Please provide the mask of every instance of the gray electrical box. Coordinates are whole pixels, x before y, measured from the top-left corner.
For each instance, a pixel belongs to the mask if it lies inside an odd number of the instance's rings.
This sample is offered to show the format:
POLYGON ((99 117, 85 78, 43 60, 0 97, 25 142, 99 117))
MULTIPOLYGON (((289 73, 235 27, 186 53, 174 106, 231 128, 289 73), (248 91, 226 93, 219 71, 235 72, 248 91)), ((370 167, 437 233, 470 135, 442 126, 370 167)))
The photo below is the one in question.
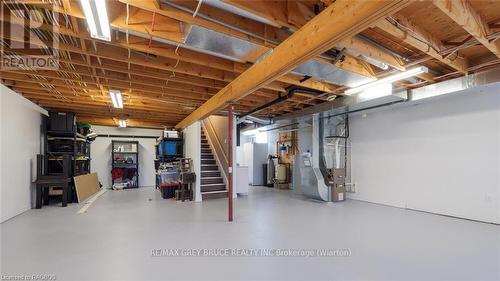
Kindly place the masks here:
POLYGON ((330 186, 331 192, 331 201, 335 202, 344 201, 345 199, 345 169, 327 169, 327 173, 328 185, 330 186))

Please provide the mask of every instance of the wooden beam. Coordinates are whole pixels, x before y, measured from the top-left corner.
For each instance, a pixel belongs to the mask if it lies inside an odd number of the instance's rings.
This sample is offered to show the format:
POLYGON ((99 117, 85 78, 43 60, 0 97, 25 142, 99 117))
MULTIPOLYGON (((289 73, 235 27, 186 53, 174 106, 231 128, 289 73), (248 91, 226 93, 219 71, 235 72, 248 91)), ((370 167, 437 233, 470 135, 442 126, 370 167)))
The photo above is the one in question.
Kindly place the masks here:
MULTIPOLYGON (((152 67, 161 66, 161 69, 183 74, 195 76, 195 78, 215 79, 221 81, 229 82, 236 77, 233 73, 241 73, 250 67, 250 65, 231 61, 200 53, 187 49, 181 48, 176 52, 176 47, 171 45, 155 42, 148 44, 148 40, 137 36, 129 35, 127 41, 124 35, 119 38, 113 38, 113 42, 94 41, 87 32, 82 31, 78 34, 61 26, 58 31, 62 34, 96 42, 100 47, 100 51, 84 50, 81 51, 77 48, 63 43, 59 43, 59 49, 83 54, 88 57, 91 56, 97 56, 124 62, 130 62, 134 64, 146 65, 152 67), (161 64, 146 63, 142 61, 136 60, 136 54, 127 59, 128 52, 118 51, 112 47, 119 47, 134 50, 159 56, 158 60, 162 60, 161 64), (217 77, 208 73, 219 74, 217 77), (110 48, 115 51, 106 52, 110 48), (213 69, 208 71, 202 69, 213 69), (175 59, 170 62, 169 59, 175 59)), ((300 82, 303 77, 291 74, 280 77, 279 81, 311 89, 328 92, 332 92, 338 87, 332 84, 312 79, 300 82)), ((24 24, 24 22, 14 18, 2 17, 0 20, 14 24, 24 24)), ((346 69, 358 69, 361 67, 348 62, 341 62, 342 66, 346 69)), ((265 87, 269 89, 284 92, 284 87, 277 86, 275 82, 265 87)), ((47 31, 51 31, 53 27, 45 24, 41 24, 40 28, 47 31)), ((8 34, 3 34, 3 38, 9 38, 8 34)), ((51 42, 43 42, 47 45, 51 42)), ((162 35, 154 35, 157 37, 162 35)))
MULTIPOLYGON (((402 30, 387 20, 384 19, 376 23, 376 27, 380 28, 381 30, 394 37, 406 43, 427 54, 451 67, 456 70, 463 72, 467 71, 467 62, 465 59, 455 56, 449 57, 443 56, 439 54, 439 50, 437 46, 430 46, 429 44, 425 43, 420 40, 413 37, 407 32, 402 30)), ((420 37, 425 38, 432 37, 429 33, 424 35, 420 34, 420 37)), ((399 17, 400 20, 403 17, 399 17)), ((415 34, 417 32, 414 30, 415 34)))
MULTIPOLYGON (((65 100, 70 103, 83 104, 91 104, 112 106, 111 99, 107 96, 103 96, 96 93, 92 94, 88 94, 84 92, 79 92, 64 90, 63 88, 35 87, 27 83, 21 83, 16 85, 12 86, 13 89, 20 92, 28 92, 61 100, 65 100)), ((128 93, 124 93, 124 104, 127 111, 129 106, 133 106, 133 109, 145 109, 167 115, 171 114, 174 115, 180 112, 184 114, 190 113, 192 111, 187 108, 187 104, 179 104, 178 102, 151 98, 147 97, 142 97, 138 95, 131 95, 128 93)))
MULTIPOLYGON (((159 122, 145 121, 132 118, 127 118, 127 127, 134 128, 143 128, 162 129, 166 127, 173 127, 176 123, 168 123, 167 121, 163 122, 159 122)), ((111 126, 113 127, 118 125, 116 120, 110 117, 98 117, 83 113, 79 113, 77 116, 77 120, 81 122, 89 123, 93 125, 111 126)))
POLYGON ((433 4, 437 7, 469 33, 473 36, 483 45, 491 51, 495 55, 500 58, 500 40, 489 40, 487 36, 492 33, 487 23, 471 5, 468 0, 434 0, 433 4))
MULTIPOLYGON (((276 44, 261 40, 255 39, 255 37, 240 32, 221 24, 216 23, 199 17, 192 17, 192 14, 174 8, 167 5, 162 5, 162 9, 157 9, 153 4, 148 1, 136 0, 121 0, 119 1, 148 11, 157 13, 164 16, 171 17, 177 20, 191 24, 198 25, 224 34, 235 37, 266 47, 274 47, 276 44)), ((359 74, 363 76, 374 78, 371 70, 366 68, 370 68, 370 66, 359 62, 359 60, 351 56, 347 55, 344 63, 337 63, 336 66, 347 71, 359 74)), ((282 2, 287 3, 284 1, 274 1, 277 2, 282 2)), ((246 1, 250 3, 254 1, 246 1)), ((248 29, 252 27, 244 27, 248 29)))
MULTIPOLYGON (((204 95, 197 93, 192 93, 180 91, 173 89, 166 89, 150 86, 131 84, 124 82, 119 79, 109 79, 103 78, 99 84, 94 81, 89 79, 62 77, 56 75, 52 72, 48 71, 41 71, 37 73, 28 71, 12 71, 6 72, 0 71, 2 78, 18 81, 31 82, 35 82, 48 85, 52 85, 72 88, 75 89, 91 89, 95 91, 99 91, 99 85, 120 90, 128 95, 130 93, 138 94, 139 100, 141 96, 145 96, 162 100, 165 99, 177 100, 187 105, 197 106, 214 95, 215 94, 208 94, 204 95), (27 75, 45 78, 47 80, 35 80, 27 75), (69 83, 81 83, 81 85, 75 85, 69 83)), ((241 101, 237 104, 247 109, 252 108, 260 104, 256 99, 241 101)), ((272 97, 267 97, 266 101, 272 99, 272 97)), ((260 97, 259 99, 264 99, 264 97, 260 97)))
POLYGON ((360 32, 382 18, 396 12, 407 5, 409 1, 380 1, 356 2, 345 0, 338 0, 331 5, 277 47, 264 59, 247 70, 176 126, 178 128, 184 128, 196 121, 205 118, 211 114, 220 110, 228 104, 244 97, 292 70, 297 66, 329 49, 335 44, 360 32))
MULTIPOLYGON (((312 8, 299 1, 281 1, 282 3, 278 4, 271 1, 252 1, 230 0, 222 0, 225 2, 239 8, 258 15, 279 26, 285 26, 295 31, 307 23, 314 14, 312 8), (275 11, 279 9, 283 9, 280 11, 275 11)), ((403 62, 392 54, 384 50, 357 37, 352 37, 338 43, 335 47, 350 49, 365 56, 385 63, 399 70, 404 71, 403 62)), ((369 64, 362 63, 360 59, 354 57, 349 54, 345 54, 345 58, 344 63, 337 62, 336 67, 368 77, 375 78, 374 72, 369 64)), ((327 6, 334 2, 330 1, 327 6)))
MULTIPOLYGON (((86 77, 90 74, 82 71, 59 70, 58 72, 62 72, 75 75, 84 74, 81 78, 60 77, 52 71, 40 71, 36 72, 17 70, 12 71, 4 72, 0 71, 3 78, 16 81, 34 82, 49 86, 55 86, 80 90, 100 92, 99 86, 105 86, 111 88, 120 90, 127 96, 136 96, 136 98, 153 98, 159 101, 169 100, 176 101, 185 105, 199 106, 203 102, 207 100, 215 94, 213 93, 206 93, 190 92, 187 88, 186 90, 169 88, 167 84, 163 85, 156 85, 152 82, 143 84, 142 82, 134 83, 127 81, 130 77, 115 77, 111 72, 107 72, 105 76, 95 76, 101 79, 100 84, 86 77), (27 75, 42 77, 46 80, 35 80, 27 75), (68 84, 68 82, 75 83, 83 83, 80 85, 68 84)), ((275 95, 263 93, 259 93, 257 97, 241 99, 236 106, 238 110, 247 111, 263 103, 265 103, 275 98, 275 95)), ((285 103, 298 104, 312 104, 308 100, 300 96, 296 96, 285 103)))
MULTIPOLYGON (((181 91, 191 89, 195 92, 202 93, 211 93, 207 88, 195 90, 194 85, 201 85, 193 80, 201 80, 199 79, 209 80, 208 78, 196 77, 181 77, 178 79, 171 73, 162 76, 157 73, 144 72, 143 68, 139 71, 125 70, 106 64, 101 59, 99 65, 92 65, 93 69, 97 68, 115 71, 129 74, 129 77, 117 77, 99 75, 92 73, 87 70, 81 70, 74 71, 61 69, 61 71, 68 72, 74 72, 70 74, 90 76, 96 78, 110 79, 119 82, 126 80, 135 84, 143 84, 147 87, 156 86, 163 88, 174 88, 181 91), (144 78, 133 80, 132 74, 139 76, 144 76, 144 78), (164 78, 165 82, 156 81, 152 81, 151 77, 158 79, 164 78), (192 85, 182 85, 184 82, 192 85)), ((121 57, 120 52, 112 49, 104 48, 101 47, 98 52, 91 51, 83 52, 79 48, 61 43, 58 46, 62 50, 95 56, 99 54, 98 58, 104 58, 127 63, 127 59, 120 59, 128 55, 124 51, 121 57), (102 56, 108 54, 110 56, 102 56)), ((314 84, 314 81, 304 81, 316 89, 328 92, 332 90, 331 88, 325 88, 325 84, 322 83, 314 84)), ((89 62, 79 61, 76 57, 69 60, 61 58, 60 62, 82 65, 88 65, 89 62)), ((285 79, 293 84, 302 84, 299 76, 290 75, 285 79), (295 81, 289 81, 293 79, 295 81)), ((210 80, 210 82, 202 82, 208 86, 218 84, 215 88, 219 89, 227 84, 221 84, 216 81, 210 80)), ((255 94, 268 100, 269 95, 263 92, 260 92, 255 94)), ((307 101, 301 100, 295 97, 290 100, 300 103, 310 103, 307 101)), ((280 86, 276 83, 273 83, 275 88, 284 91, 285 85, 280 86)), ((136 64, 140 64, 140 61, 135 61, 132 57, 128 57, 128 64, 131 60, 136 64)), ((147 66, 157 66, 153 62, 147 66)), ((4 34, 4 38, 8 38, 8 34, 4 34)), ((161 70, 166 70, 162 64, 161 70)), ((41 42, 47 44, 51 44, 48 42, 41 42)), ((84 81, 87 83, 93 82, 91 81, 84 81)), ((24 51, 16 50, 19 53, 24 51)))
POLYGON ((337 45, 337 46, 353 50, 365 56, 384 63, 398 70, 403 71, 405 70, 404 63, 401 59, 390 53, 356 36, 355 36, 342 41, 337 45))

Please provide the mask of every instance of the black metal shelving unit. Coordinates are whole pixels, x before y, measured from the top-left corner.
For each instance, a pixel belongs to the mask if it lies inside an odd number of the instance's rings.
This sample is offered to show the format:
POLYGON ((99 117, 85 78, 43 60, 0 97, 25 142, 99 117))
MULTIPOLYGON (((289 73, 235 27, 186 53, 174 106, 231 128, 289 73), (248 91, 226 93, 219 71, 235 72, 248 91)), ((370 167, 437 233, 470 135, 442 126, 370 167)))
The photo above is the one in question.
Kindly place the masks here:
MULTIPOLYGON (((125 189, 130 188, 139 188, 139 163, 138 165, 139 157, 139 141, 124 141, 112 140, 112 147, 111 151, 112 163, 112 171, 115 169, 122 169, 122 173, 128 169, 135 169, 135 173, 133 176, 132 180, 134 184, 122 187, 125 189), (129 147, 133 148, 129 150, 121 149, 119 147, 129 147), (127 163, 128 158, 132 160, 132 162, 127 163)), ((115 180, 112 175, 112 186, 115 186, 115 180)), ((122 176, 122 183, 128 183, 128 181, 124 181, 122 176)))
MULTIPOLYGON (((159 171, 158 170, 161 163, 169 163, 177 161, 179 158, 183 158, 183 138, 181 133, 179 133, 180 137, 176 138, 163 138, 155 144, 155 155, 156 153, 155 162, 155 170, 159 171), (160 147, 163 143, 164 142, 175 142, 176 144, 176 154, 165 154, 160 147)), ((158 175, 157 174, 156 181, 156 188, 160 188, 160 180, 158 175)))
POLYGON ((74 131, 61 131, 45 130, 44 152, 46 156, 46 161, 45 166, 49 175, 56 175, 62 173, 63 163, 62 161, 63 155, 71 155, 71 166, 72 164, 70 175, 72 177, 84 174, 90 173, 90 143, 86 137, 74 131))
POLYGON ((45 156, 43 166, 45 175, 62 175, 64 163, 63 160, 64 155, 71 155, 69 174, 67 175, 71 180, 70 185, 71 190, 69 202, 76 201, 73 178, 77 176, 90 173, 91 164, 90 145, 91 143, 86 136, 77 133, 74 117, 72 113, 50 112, 50 116, 43 119, 42 128, 44 138, 43 149, 45 156), (74 121, 67 121, 74 126, 63 126, 65 130, 54 130, 50 128, 60 127, 61 124, 55 124, 51 118, 53 115, 70 115, 74 121))

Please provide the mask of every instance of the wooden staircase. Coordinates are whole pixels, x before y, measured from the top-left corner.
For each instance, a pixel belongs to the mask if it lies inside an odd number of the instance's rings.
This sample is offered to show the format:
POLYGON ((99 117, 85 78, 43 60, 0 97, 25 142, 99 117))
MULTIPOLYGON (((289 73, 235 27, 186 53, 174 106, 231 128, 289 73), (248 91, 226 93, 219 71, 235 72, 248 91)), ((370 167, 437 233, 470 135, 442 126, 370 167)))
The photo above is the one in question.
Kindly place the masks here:
POLYGON ((200 179, 201 183, 200 185, 201 189, 202 200, 214 198, 220 198, 227 197, 228 193, 220 171, 220 167, 218 166, 209 143, 202 128, 201 133, 201 175, 200 179))

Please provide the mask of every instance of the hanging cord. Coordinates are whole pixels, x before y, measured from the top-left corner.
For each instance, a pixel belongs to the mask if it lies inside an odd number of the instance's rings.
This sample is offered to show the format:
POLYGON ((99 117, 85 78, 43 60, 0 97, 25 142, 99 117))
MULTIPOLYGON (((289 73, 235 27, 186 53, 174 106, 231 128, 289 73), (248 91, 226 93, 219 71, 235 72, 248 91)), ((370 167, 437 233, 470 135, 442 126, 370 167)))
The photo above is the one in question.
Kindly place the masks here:
MULTIPOLYGON (((177 43, 174 53, 179 57, 181 56, 179 53, 179 49, 183 43, 185 43, 187 39, 187 35, 186 37, 182 39, 182 44, 181 42, 177 43)), ((189 25, 188 30, 188 31, 183 33, 187 34, 186 33, 189 35, 190 30, 191 32, 192 25, 189 25)), ((174 68, 175 68, 179 65, 180 59, 178 57, 175 65, 174 68)), ((182 22, 180 22, 180 26, 181 30, 185 29, 183 28, 184 26, 182 22)), ((198 8, 201 6, 202 0, 200 0, 198 8)), ((174 74, 172 70, 173 76, 170 77, 175 77, 175 72, 174 74)), ((195 16, 197 12, 198 11, 194 11, 196 12, 192 15, 195 16)))
POLYGON ((195 17, 196 17, 196 16, 198 13, 201 7, 203 0, 198 0, 198 4, 195 11, 194 12, 192 16, 195 17))
POLYGON ((129 25, 129 13, 130 15, 129 8, 129 4, 127 4, 126 7, 126 24, 129 25))

